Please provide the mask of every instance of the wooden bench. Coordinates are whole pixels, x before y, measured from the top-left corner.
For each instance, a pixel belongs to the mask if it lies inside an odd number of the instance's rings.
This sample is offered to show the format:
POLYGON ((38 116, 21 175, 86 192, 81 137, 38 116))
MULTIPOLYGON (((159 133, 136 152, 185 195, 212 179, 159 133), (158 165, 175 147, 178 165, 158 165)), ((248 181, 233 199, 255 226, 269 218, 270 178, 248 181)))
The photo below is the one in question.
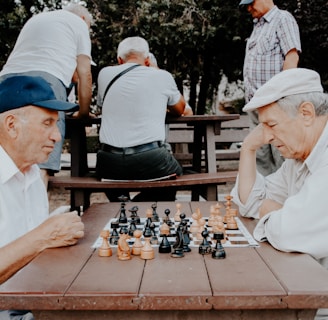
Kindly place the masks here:
MULTIPOLYGON (((216 148, 216 160, 239 160, 240 152, 238 144, 242 142, 249 132, 249 115, 241 115, 239 119, 222 122, 220 135, 215 136, 216 148), (230 148, 233 143, 236 148, 230 148)), ((171 144, 173 152, 175 157, 182 165, 186 166, 191 163, 193 155, 191 151, 193 146, 192 145, 194 138, 193 126, 189 126, 186 124, 180 123, 182 124, 170 124, 168 137, 167 141, 171 144)))
POLYGON ((171 180, 150 181, 116 181, 112 180, 108 181, 100 181, 94 177, 86 177, 58 176, 50 177, 49 183, 49 187, 63 187, 66 189, 71 191, 71 208, 78 209, 82 206, 85 208, 89 207, 90 203, 90 194, 93 192, 103 192, 106 190, 120 188, 127 189, 131 191, 138 191, 149 188, 158 188, 173 187, 179 190, 192 190, 192 200, 195 201, 199 200, 200 195, 207 200, 217 201, 217 185, 224 184, 228 182, 232 182, 236 181, 237 171, 222 171, 224 172, 187 174, 171 180))

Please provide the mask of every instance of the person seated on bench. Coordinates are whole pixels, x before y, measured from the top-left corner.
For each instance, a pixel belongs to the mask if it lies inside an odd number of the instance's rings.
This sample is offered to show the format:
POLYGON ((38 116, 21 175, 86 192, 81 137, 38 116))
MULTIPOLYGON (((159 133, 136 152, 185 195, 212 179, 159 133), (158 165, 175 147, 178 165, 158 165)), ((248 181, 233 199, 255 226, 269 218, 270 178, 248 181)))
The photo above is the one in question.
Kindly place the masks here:
MULTIPOLYGON (((119 65, 102 68, 98 76, 98 87, 97 104, 102 107, 102 121, 99 136, 101 148, 97 154, 96 173, 98 178, 104 178, 120 180, 138 180, 158 178, 172 174, 182 175, 182 168, 178 162, 165 147, 165 120, 167 108, 171 115, 178 116, 183 115, 186 103, 182 95, 179 91, 172 75, 167 71, 150 67, 149 48, 148 42, 140 37, 129 37, 120 42, 117 52, 118 61, 119 65), (105 89, 110 85, 110 89, 105 89)), ((166 187, 165 191, 158 189, 144 190, 132 200, 136 201, 174 201, 176 190, 169 190, 166 187)), ((121 190, 113 190, 106 193, 110 201, 119 201, 117 197, 126 193, 121 190)))

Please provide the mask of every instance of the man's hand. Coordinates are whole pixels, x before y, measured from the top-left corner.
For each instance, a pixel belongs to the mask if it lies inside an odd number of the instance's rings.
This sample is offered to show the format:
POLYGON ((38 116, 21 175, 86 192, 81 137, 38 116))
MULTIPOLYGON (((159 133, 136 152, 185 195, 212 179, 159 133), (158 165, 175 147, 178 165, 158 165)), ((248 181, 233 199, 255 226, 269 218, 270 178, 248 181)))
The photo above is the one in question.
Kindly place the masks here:
POLYGON ((282 205, 279 203, 273 200, 269 199, 265 199, 262 203, 262 204, 259 209, 259 217, 261 218, 267 214, 273 211, 278 210, 282 208, 282 205))
POLYGON ((38 227, 36 232, 40 232, 40 240, 43 240, 45 248, 53 248, 67 246, 76 244, 78 240, 84 236, 84 225, 81 220, 81 217, 78 216, 76 211, 70 212, 52 216, 44 222, 38 227))

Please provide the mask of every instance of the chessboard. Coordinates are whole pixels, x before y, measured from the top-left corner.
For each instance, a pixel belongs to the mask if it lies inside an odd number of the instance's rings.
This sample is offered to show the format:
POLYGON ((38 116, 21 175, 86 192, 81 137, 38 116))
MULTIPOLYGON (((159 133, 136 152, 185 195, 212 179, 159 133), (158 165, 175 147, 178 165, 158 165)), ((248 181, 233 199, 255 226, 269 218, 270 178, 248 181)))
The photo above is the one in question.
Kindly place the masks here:
MULTIPOLYGON (((134 232, 136 229, 142 231, 144 234, 146 223, 152 223, 151 232, 152 234, 150 242, 153 247, 158 247, 162 240, 161 228, 164 223, 170 227, 166 237, 172 246, 176 241, 177 229, 181 222, 173 220, 175 218, 157 218, 158 221, 153 221, 151 215, 147 215, 147 218, 140 218, 137 222, 132 218, 127 218, 127 221, 123 222, 119 222, 119 218, 111 218, 102 230, 109 230, 109 243, 111 247, 117 247, 119 235, 122 231, 130 234, 130 238, 127 241, 128 245, 132 247, 135 241, 134 232)), ((235 224, 232 228, 228 228, 228 223, 224 223, 224 238, 221 242, 223 247, 255 247, 260 246, 252 236, 242 222, 238 217, 234 217, 235 224)), ((200 232, 192 232, 194 219, 191 217, 183 217, 183 218, 187 223, 187 228, 190 240, 189 246, 190 248, 199 247, 204 240, 200 232)), ((213 248, 215 246, 217 240, 213 240, 213 228, 209 222, 210 217, 202 217, 204 224, 202 230, 205 228, 208 232, 207 240, 213 248)), ((100 235, 94 243, 92 247, 95 248, 99 248, 102 243, 103 239, 100 235)), ((144 236, 142 235, 140 239, 144 242, 144 236)))

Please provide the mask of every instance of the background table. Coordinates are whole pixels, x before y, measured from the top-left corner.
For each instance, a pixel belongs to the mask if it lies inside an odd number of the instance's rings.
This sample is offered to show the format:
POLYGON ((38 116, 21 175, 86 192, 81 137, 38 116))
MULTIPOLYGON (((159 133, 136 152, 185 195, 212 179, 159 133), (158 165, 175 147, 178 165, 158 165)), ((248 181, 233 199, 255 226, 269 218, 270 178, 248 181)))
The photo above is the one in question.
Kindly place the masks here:
MULTIPOLYGON (((108 319, 108 317, 118 319, 216 319, 313 319, 315 309, 328 306, 328 271, 322 267, 312 258, 305 254, 279 252, 266 243, 262 243, 260 247, 226 248, 226 259, 216 260, 209 255, 200 255, 195 247, 182 258, 173 258, 168 254, 155 253, 155 260, 142 260, 138 255, 127 261, 118 261, 114 247, 113 256, 108 258, 98 256, 97 250, 91 247, 108 221, 119 214, 120 203, 95 204, 85 212, 82 218, 86 227, 85 237, 75 246, 64 248, 46 250, 19 272, 0 287, 0 308, 32 309, 37 319, 108 319)), ((216 202, 182 202, 182 210, 188 217, 199 207, 204 216, 209 216, 209 207, 216 202)), ((164 217, 164 210, 169 207, 172 218, 176 209, 176 203, 157 203, 157 211, 160 217, 164 217)), ((128 203, 126 207, 127 211, 134 205, 139 206, 139 215, 143 216, 152 203, 128 203)), ((249 230, 253 229, 255 221, 248 219, 242 219, 249 230)))
MULTIPOLYGON (((201 155, 204 145, 205 155, 205 164, 206 172, 217 172, 215 149, 215 136, 220 134, 222 122, 237 119, 241 116, 238 114, 227 114, 225 115, 200 115, 177 117, 167 117, 166 121, 168 124, 173 123, 184 123, 194 127, 193 160, 193 169, 199 173, 201 170, 201 155)), ((71 176, 84 176, 88 172, 86 134, 85 127, 94 124, 101 125, 101 118, 97 118, 84 120, 81 120, 67 116, 66 121, 66 128, 67 136, 71 141, 71 176)))

